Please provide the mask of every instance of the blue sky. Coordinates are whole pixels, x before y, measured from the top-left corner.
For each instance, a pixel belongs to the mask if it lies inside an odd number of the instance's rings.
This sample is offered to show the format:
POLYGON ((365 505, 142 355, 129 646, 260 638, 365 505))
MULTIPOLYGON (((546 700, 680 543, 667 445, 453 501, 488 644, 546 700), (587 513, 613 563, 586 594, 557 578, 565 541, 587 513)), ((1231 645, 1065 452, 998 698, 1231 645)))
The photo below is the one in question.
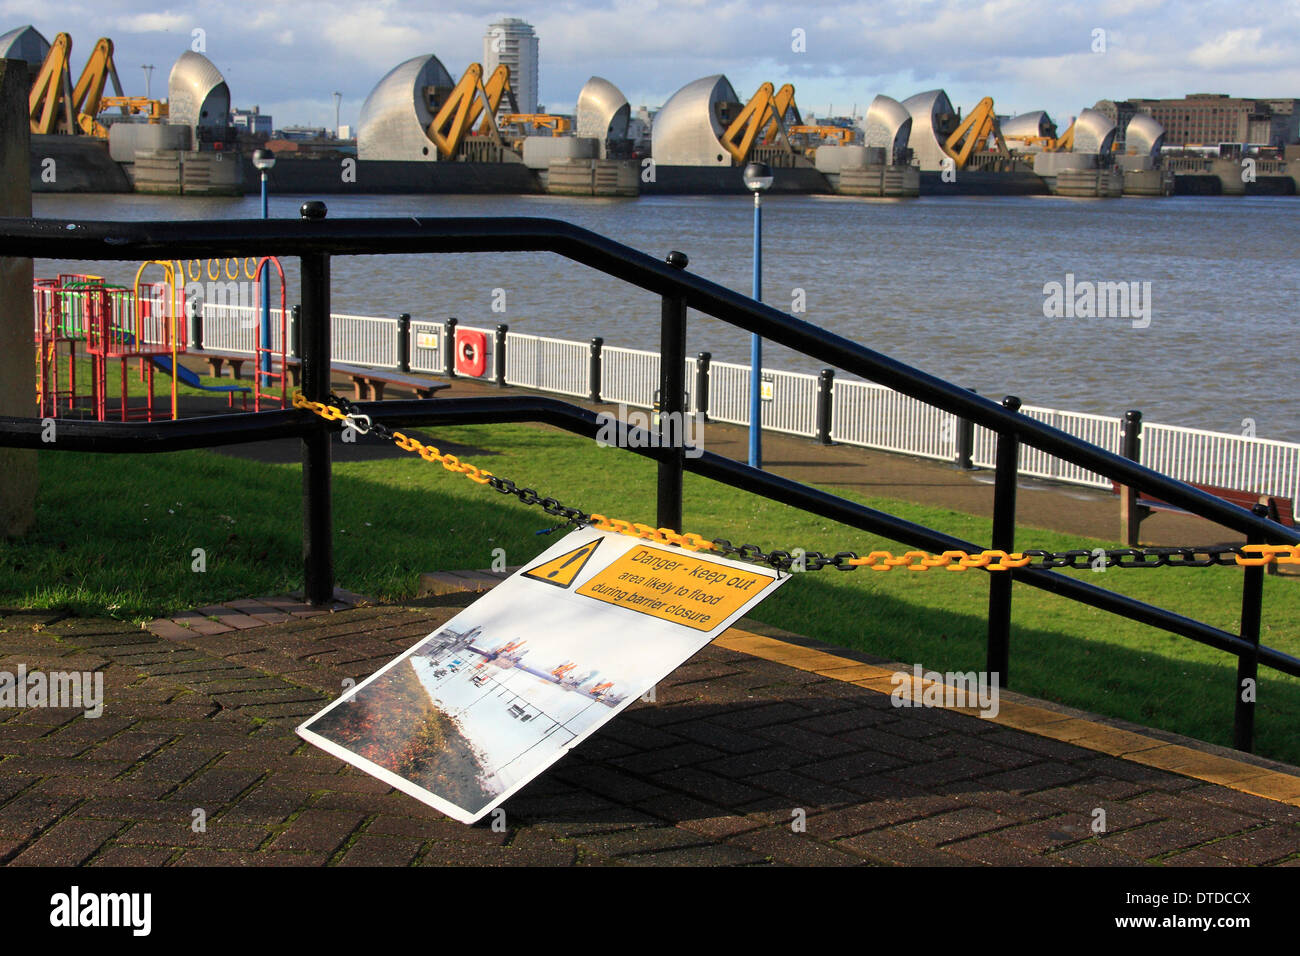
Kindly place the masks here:
POLYGON ((365 95, 388 69, 412 55, 435 52, 455 77, 482 55, 482 38, 490 21, 506 14, 532 22, 540 38, 540 98, 551 110, 570 111, 582 84, 593 73, 618 84, 633 105, 660 106, 677 88, 698 77, 722 71, 744 99, 762 82, 793 82, 804 113, 845 112, 882 92, 899 98, 942 85, 955 103, 968 108, 985 95, 993 95, 999 113, 1044 108, 1060 121, 1101 99, 1217 91, 1241 96, 1300 96, 1300 0, 1246 3, 1215 0, 1120 0, 1089 3, 1016 0, 899 0, 889 3, 806 0, 798 4, 728 0, 615 0, 611 3, 520 3, 506 9, 493 3, 396 0, 374 3, 319 0, 132 3, 0 0, 0 32, 31 22, 50 39, 61 30, 72 34, 74 78, 99 35, 114 39, 118 71, 129 94, 144 94, 143 63, 154 63, 153 94, 162 96, 170 66, 201 28, 208 55, 224 73, 237 106, 258 104, 281 124, 334 125, 334 90, 342 92, 341 122, 356 123, 365 95), (804 51, 795 51, 795 31, 803 31, 804 51))

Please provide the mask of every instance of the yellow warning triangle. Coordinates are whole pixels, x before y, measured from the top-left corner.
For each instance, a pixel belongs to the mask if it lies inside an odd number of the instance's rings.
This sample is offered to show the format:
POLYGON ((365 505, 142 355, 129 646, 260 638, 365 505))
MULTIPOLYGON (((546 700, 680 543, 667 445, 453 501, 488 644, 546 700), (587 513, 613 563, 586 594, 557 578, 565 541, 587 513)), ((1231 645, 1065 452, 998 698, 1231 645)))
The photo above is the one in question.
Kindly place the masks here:
POLYGON ((524 576, 564 588, 568 588, 593 554, 603 539, 597 538, 580 547, 523 572, 524 576))

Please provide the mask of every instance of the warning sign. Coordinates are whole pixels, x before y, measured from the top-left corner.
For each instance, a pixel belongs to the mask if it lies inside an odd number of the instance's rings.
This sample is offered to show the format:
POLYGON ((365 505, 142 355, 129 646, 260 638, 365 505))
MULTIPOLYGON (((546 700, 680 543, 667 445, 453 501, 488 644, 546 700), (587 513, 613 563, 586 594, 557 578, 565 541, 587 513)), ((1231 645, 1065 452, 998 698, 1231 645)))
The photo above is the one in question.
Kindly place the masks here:
POLYGON ((776 581, 775 575, 713 562, 675 551, 638 546, 613 562, 578 589, 578 594, 703 631, 711 630, 776 581))
POLYGON ((600 544, 602 539, 597 539, 578 548, 524 571, 523 576, 564 588, 569 587, 600 544))
POLYGON ((704 557, 611 532, 584 528, 571 533, 367 679, 349 690, 297 728, 300 737, 463 823, 478 821, 625 709, 789 579, 726 558, 704 557))

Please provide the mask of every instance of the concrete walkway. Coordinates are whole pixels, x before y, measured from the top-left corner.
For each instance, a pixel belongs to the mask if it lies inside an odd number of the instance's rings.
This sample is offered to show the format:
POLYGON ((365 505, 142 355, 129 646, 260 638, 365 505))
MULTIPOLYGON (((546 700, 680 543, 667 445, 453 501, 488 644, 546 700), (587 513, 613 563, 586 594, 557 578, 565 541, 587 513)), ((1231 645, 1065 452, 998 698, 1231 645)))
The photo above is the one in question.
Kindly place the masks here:
MULTIPOLYGON (((293 727, 339 693, 345 678, 362 679, 455 614, 473 595, 461 592, 430 598, 426 607, 363 607, 316 615, 287 598, 232 609, 247 620, 157 623, 152 631, 113 621, 16 612, 0 620, 0 670, 103 670, 105 713, 95 720, 68 709, 0 710, 0 862, 22 865, 599 865, 735 864, 1300 865, 1300 772, 1261 760, 1239 760, 1193 742, 1151 738, 1007 693, 998 722, 951 710, 894 707, 885 668, 850 653, 732 629, 658 686, 655 703, 638 702, 505 804, 505 827, 462 826, 298 739, 293 727)), ((448 591, 479 578, 461 574, 448 591)))

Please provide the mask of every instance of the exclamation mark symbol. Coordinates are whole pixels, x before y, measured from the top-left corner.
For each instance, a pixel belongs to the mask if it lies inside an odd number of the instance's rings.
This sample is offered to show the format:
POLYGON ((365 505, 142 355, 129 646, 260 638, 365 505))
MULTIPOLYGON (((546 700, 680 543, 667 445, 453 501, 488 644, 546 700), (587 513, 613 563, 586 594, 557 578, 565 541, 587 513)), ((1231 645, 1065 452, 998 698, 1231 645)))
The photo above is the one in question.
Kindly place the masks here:
POLYGON ((566 562, 548 574, 548 579, 553 578, 562 570, 570 564, 584 555, 590 550, 590 546, 586 546, 574 552, 566 562))

